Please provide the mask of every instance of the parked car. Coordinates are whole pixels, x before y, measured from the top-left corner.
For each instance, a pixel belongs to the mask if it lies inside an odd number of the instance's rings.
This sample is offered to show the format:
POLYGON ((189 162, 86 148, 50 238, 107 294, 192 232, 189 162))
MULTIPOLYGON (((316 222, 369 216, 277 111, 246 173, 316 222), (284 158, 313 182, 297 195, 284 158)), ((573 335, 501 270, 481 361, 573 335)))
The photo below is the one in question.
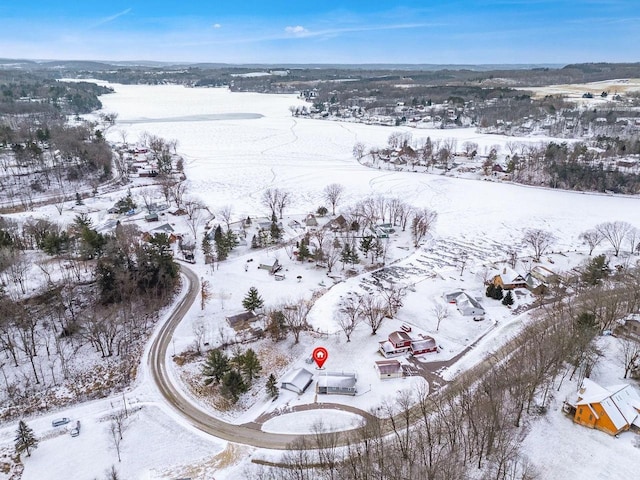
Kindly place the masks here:
POLYGON ((79 436, 80 430, 80 422, 79 419, 76 423, 76 425, 72 430, 71 428, 70 434, 72 437, 76 437, 79 436))
POLYGON ((63 418, 59 418, 52 421, 52 426, 55 427, 61 426, 66 424, 70 422, 70 419, 66 417, 61 417, 63 418))

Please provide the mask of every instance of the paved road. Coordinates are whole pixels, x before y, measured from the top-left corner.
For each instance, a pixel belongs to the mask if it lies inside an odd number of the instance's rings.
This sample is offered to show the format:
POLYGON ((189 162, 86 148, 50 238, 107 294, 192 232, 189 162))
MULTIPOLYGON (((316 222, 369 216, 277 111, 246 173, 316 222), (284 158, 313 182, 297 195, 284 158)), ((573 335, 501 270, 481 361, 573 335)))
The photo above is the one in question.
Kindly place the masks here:
MULTIPOLYGON (((194 426, 204 432, 216 437, 232 442, 256 447, 281 450, 287 449, 295 439, 309 438, 308 448, 312 448, 318 439, 318 434, 309 434, 299 435, 270 433, 262 431, 259 423, 251 423, 243 425, 234 425, 213 417, 186 398, 182 391, 172 383, 167 365, 167 353, 174 331, 195 301, 200 289, 198 276, 189 268, 182 265, 181 270, 187 281, 188 289, 185 295, 175 308, 152 342, 147 360, 152 377, 162 395, 171 406, 194 426)), ((458 376, 453 382, 446 382, 438 377, 440 385, 446 384, 447 388, 443 389, 439 388, 429 396, 434 399, 446 391, 455 392, 458 386, 468 380, 480 378, 491 368, 492 362, 486 359, 458 376)), ((322 407, 350 411, 362 415, 366 422, 372 418, 371 414, 342 405, 334 405, 323 403, 322 407)), ((331 443, 339 446, 347 443, 347 432, 323 434, 332 437, 331 443)), ((409 413, 410 423, 418 422, 425 413, 416 404, 409 413)), ((500 347, 496 354, 504 355, 515 347, 516 337, 500 347)), ((393 429, 392 423, 387 419, 383 419, 380 426, 381 432, 390 433, 393 429)), ((465 354, 466 350, 449 361, 443 362, 439 366, 449 365, 465 354)), ((294 410, 305 410, 318 408, 312 404, 298 407, 294 410)), ((406 420, 399 415, 395 420, 401 424, 406 420)), ((436 380, 431 371, 431 377, 430 381, 436 380)))
POLYGON ((184 417, 197 428, 216 437, 233 442, 257 447, 275 449, 286 449, 288 445, 298 437, 297 435, 276 434, 261 431, 257 425, 249 426, 244 425, 240 426, 228 423, 213 417, 192 404, 184 395, 171 381, 167 364, 167 352, 173 333, 196 299, 200 289, 197 275, 183 264, 180 269, 187 280, 188 289, 186 294, 176 307, 153 341, 149 352, 148 361, 152 377, 163 397, 172 406, 184 417))

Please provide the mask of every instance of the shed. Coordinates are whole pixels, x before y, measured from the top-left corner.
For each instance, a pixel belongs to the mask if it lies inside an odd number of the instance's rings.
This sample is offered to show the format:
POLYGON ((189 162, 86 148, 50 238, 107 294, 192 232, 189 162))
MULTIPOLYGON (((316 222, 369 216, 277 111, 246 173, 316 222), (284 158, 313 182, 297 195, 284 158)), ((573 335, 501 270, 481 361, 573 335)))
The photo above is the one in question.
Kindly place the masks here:
POLYGON ((399 378, 403 376, 403 372, 401 363, 398 360, 392 359, 390 360, 383 360, 375 362, 375 367, 378 373, 380 379, 399 378))
POLYGON ((422 338, 418 339, 412 341, 410 348, 411 354, 415 356, 427 353, 433 353, 438 351, 438 347, 436 342, 434 338, 430 336, 422 336, 422 338))
POLYGON ((357 393, 356 386, 357 378, 355 373, 347 373, 343 372, 339 373, 331 372, 325 372, 319 376, 316 386, 316 393, 321 394, 331 394, 354 395, 357 393))
POLYGON ((237 330, 241 329, 248 328, 250 323, 259 317, 252 311, 246 311, 235 315, 227 316, 226 319, 231 327, 237 330))
POLYGON ((303 368, 299 368, 288 373, 281 381, 281 388, 298 394, 302 394, 312 382, 313 378, 313 373, 303 368))

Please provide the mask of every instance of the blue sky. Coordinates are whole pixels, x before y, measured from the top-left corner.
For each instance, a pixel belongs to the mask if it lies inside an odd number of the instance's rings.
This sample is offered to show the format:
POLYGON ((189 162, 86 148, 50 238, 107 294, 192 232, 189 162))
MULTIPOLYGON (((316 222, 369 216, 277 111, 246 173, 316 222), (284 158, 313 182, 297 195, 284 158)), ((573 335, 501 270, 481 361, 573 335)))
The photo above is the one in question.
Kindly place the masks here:
POLYGON ((636 0, 455 0, 355 1, 203 0, 79 2, 75 0, 10 2, 2 0, 0 4, 0 57, 37 59, 144 60, 188 62, 265 63, 417 63, 444 64, 615 62, 640 61, 640 2, 636 0))

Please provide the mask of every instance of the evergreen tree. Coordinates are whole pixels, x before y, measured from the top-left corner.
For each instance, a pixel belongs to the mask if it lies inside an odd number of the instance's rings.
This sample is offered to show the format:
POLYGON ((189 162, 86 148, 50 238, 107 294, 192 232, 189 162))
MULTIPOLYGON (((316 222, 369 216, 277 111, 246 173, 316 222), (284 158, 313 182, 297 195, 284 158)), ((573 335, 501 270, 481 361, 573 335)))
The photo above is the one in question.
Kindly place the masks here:
POLYGON ((251 220, 250 216, 248 216, 245 221, 245 225, 248 226, 250 226, 252 224, 252 220, 251 220))
POLYGON ((36 449, 38 445, 38 441, 34 434, 33 430, 22 420, 20 420, 18 426, 16 433, 15 442, 15 449, 16 453, 20 454, 24 451, 26 451, 28 457, 30 456, 30 452, 32 449, 36 449))
POLYGON ((487 286, 486 291, 486 296, 492 299, 495 291, 495 285, 492 283, 491 283, 487 286))
POLYGON ((359 248, 360 246, 360 249, 366 257, 371 249, 373 248, 374 241, 374 237, 371 235, 366 235, 361 238, 359 248))
POLYGON ((303 261, 311 257, 311 254, 308 247, 308 241, 303 238, 300 243, 298 250, 298 260, 303 261))
POLYGON ((241 357, 240 364, 240 368, 247 378, 249 385, 255 377, 257 379, 258 373, 263 369, 256 354, 253 349, 248 349, 241 357))
POLYGON ((270 232, 272 241, 274 242, 278 242, 280 240, 281 236, 281 230, 278 226, 276 221, 272 221, 270 228, 270 232))
POLYGON ((229 359, 222 351, 218 349, 210 350, 202 372, 203 376, 207 377, 204 382, 205 385, 209 385, 212 383, 219 384, 223 378, 230 370, 229 359))
POLYGON ((214 231, 214 240, 216 251, 218 261, 222 261, 227 259, 230 249, 228 243, 227 237, 223 234, 222 229, 219 224, 214 231))
POLYGON ((511 291, 510 289, 507 293, 507 295, 503 298, 502 303, 502 304, 506 306, 510 306, 513 305, 514 301, 513 296, 511 291))
POLYGON ((256 287, 251 287, 242 302, 242 306, 249 311, 254 311, 259 309, 263 307, 264 302, 261 296, 260 296, 256 287))
POLYGON ((76 192, 75 197, 76 205, 84 205, 83 200, 81 196, 78 192, 76 192))
POLYGON ((212 251, 212 247, 211 240, 209 234, 205 234, 202 240, 202 250, 204 255, 206 256, 210 256, 213 250, 212 251))
POLYGON ((272 399, 276 399, 279 395, 279 391, 276 378, 273 373, 271 373, 266 383, 266 389, 269 395, 272 399))
POLYGON ((259 246, 258 237, 254 234, 251 241, 251 248, 254 249, 259 248, 259 246))
POLYGON ((493 293, 493 299, 498 300, 502 300, 503 296, 503 290, 501 286, 499 285, 497 285, 494 290, 493 293))
POLYGON ((341 254, 340 259, 343 264, 343 268, 346 263, 350 263, 351 258, 352 254, 352 250, 350 244, 346 242, 341 252, 341 254))
POLYGON ((320 216, 322 217, 326 215, 327 215, 328 211, 327 207, 321 206, 317 209, 316 213, 320 216))
POLYGON ((225 374, 222 380, 222 389, 221 391, 224 396, 231 399, 234 404, 238 399, 241 394, 246 392, 248 388, 241 374, 235 370, 231 370, 225 374))
POLYGON ((596 285, 601 282, 602 279, 606 278, 610 275, 611 271, 608 260, 604 254, 601 254, 591 259, 584 268, 581 277, 582 281, 590 285, 596 285))

